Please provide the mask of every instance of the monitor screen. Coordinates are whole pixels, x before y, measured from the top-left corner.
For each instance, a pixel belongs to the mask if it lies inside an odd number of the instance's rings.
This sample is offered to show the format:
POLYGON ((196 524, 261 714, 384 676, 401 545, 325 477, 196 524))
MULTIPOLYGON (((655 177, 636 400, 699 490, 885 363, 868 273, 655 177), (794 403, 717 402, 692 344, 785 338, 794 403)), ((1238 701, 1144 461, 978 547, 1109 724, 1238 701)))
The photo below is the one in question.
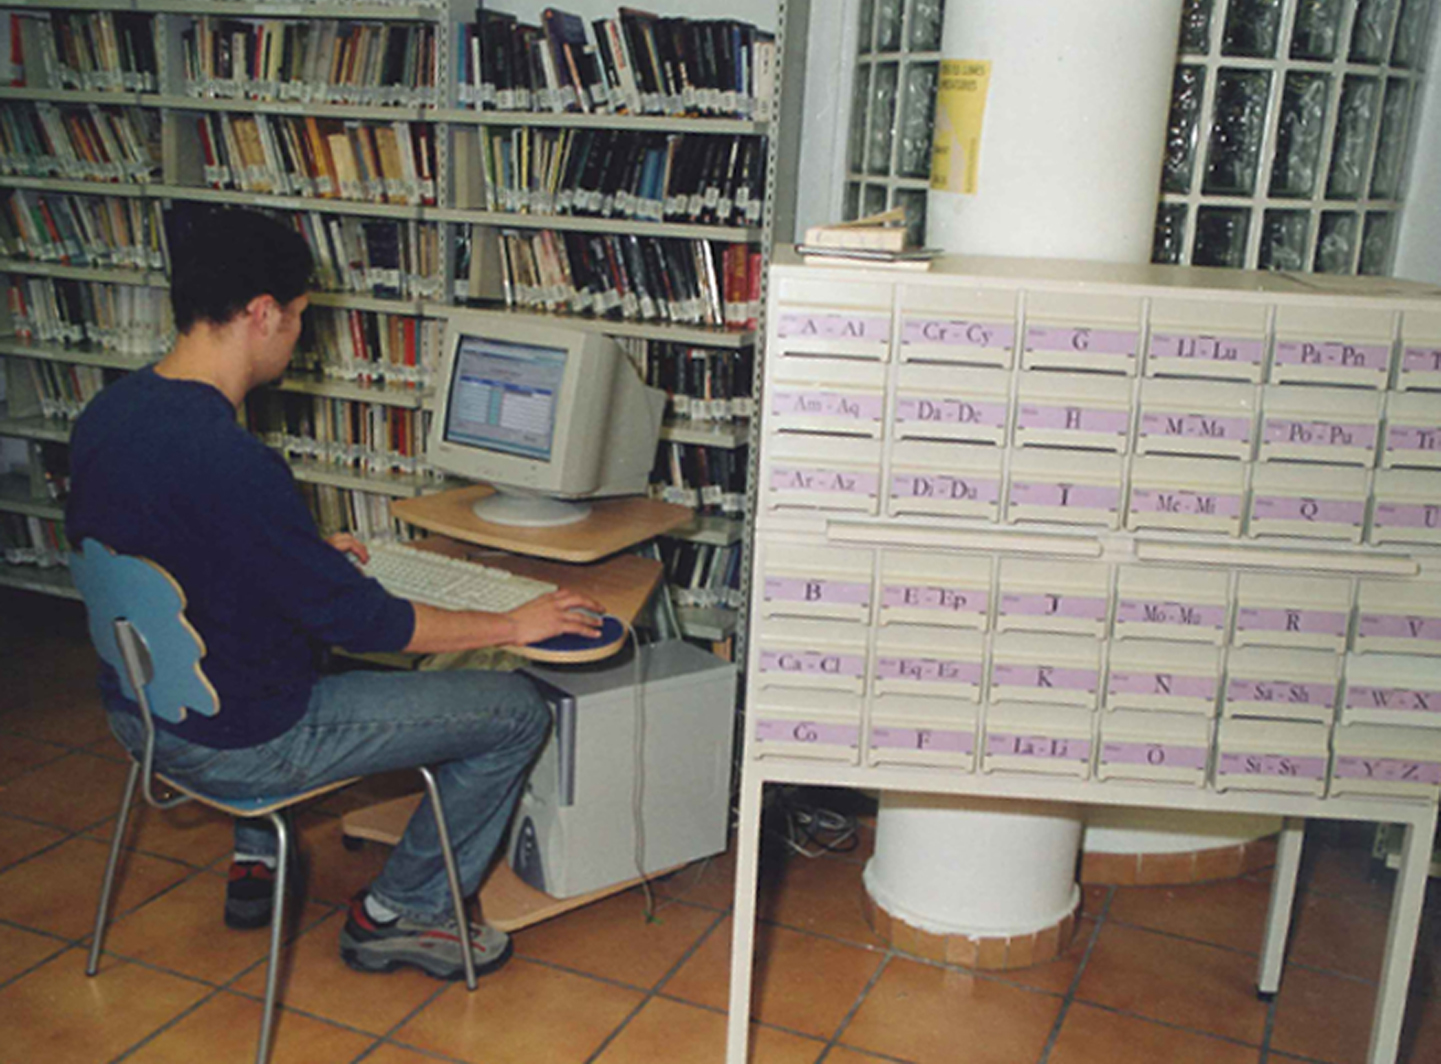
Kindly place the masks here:
POLYGON ((456 343, 443 436, 447 443, 483 448, 546 462, 551 460, 557 409, 569 353, 565 348, 542 346, 465 334, 456 343))

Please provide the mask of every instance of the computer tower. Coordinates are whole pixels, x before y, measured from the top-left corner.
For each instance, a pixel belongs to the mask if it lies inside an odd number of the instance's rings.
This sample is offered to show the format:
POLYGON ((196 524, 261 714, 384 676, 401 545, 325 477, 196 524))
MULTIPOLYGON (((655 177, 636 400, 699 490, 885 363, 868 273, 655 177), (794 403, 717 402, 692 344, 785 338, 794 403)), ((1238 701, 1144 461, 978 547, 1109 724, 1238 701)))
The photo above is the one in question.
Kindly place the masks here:
POLYGON ((727 841, 737 668, 682 640, 645 646, 622 662, 582 668, 529 667, 525 670, 552 707, 554 728, 529 777, 514 818, 507 850, 511 868, 526 883, 557 898, 572 897, 637 877, 639 868, 650 874, 724 851, 727 841))

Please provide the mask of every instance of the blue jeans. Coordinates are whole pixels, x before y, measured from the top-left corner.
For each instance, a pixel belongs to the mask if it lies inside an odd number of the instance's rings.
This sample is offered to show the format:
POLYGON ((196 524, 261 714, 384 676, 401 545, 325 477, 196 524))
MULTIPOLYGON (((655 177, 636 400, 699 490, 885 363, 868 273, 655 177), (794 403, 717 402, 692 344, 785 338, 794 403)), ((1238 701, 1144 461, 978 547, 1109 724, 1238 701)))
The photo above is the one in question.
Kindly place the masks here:
MULTIPOLYGON (((255 747, 221 750, 195 745, 157 728, 155 764, 177 782, 220 799, 295 793, 346 778, 426 765, 434 769, 465 895, 474 894, 501 841, 532 760, 545 739, 550 722, 549 709, 528 680, 518 674, 467 670, 447 672, 353 672, 324 677, 314 687, 306 714, 287 733, 255 747)), ((427 797, 416 812, 371 890, 377 901, 419 922, 435 924, 454 917, 435 820, 427 797)), ((274 855, 278 843, 268 822, 262 819, 236 819, 236 851, 256 855, 274 855)), ((143 729, 138 716, 112 712, 111 728, 132 754, 143 749, 143 729)))

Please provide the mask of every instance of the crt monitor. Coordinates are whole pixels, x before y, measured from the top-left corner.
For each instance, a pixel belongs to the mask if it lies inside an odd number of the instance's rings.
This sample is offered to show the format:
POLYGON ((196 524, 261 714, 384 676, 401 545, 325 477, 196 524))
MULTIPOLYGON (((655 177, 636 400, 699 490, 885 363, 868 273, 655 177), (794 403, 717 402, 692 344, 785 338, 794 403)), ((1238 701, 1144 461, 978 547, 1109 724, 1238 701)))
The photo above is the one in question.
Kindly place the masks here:
POLYGON ((430 462, 442 471, 492 485, 497 493, 475 503, 476 516, 492 523, 538 527, 562 525, 583 519, 591 508, 579 500, 644 492, 652 468, 666 393, 646 386, 623 349, 601 333, 498 313, 468 312, 450 316, 428 449, 430 462))

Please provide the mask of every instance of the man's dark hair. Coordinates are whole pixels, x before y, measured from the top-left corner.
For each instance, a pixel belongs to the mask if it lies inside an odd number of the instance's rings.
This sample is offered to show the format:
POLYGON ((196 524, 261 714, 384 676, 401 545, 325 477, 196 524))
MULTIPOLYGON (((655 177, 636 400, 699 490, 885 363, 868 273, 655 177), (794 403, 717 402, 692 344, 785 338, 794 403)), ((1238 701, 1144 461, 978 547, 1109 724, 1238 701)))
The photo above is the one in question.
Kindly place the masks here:
POLYGON ((313 271, 313 257, 302 236, 264 214, 237 209, 207 210, 179 213, 167 219, 171 254, 171 300, 177 331, 184 333, 200 320, 221 326, 233 319, 254 297, 268 294, 284 306, 305 293, 313 271))

